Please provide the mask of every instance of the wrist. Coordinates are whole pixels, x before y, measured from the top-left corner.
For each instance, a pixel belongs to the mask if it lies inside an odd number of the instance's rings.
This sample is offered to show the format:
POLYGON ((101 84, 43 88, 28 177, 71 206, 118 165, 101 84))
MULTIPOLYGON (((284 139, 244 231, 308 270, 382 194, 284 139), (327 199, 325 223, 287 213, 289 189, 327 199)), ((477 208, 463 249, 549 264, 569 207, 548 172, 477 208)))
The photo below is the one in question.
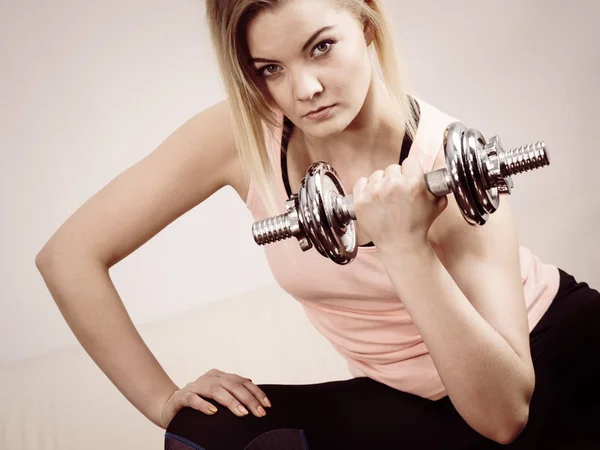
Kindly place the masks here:
POLYGON ((171 393, 170 393, 166 399, 163 399, 159 414, 158 421, 157 425, 161 428, 166 430, 168 423, 165 423, 165 421, 164 417, 165 411, 171 399, 176 392, 180 390, 177 386, 174 386, 174 388, 171 393))
POLYGON ((377 245, 377 250, 383 260, 392 260, 398 258, 400 254, 403 259, 409 258, 411 259, 425 257, 429 255, 433 250, 427 238, 420 236, 413 236, 399 241, 391 242, 381 245, 377 245))
POLYGON ((389 247, 379 254, 379 258, 384 268, 400 297, 405 301, 411 297, 411 286, 430 283, 432 274, 436 273, 436 267, 440 262, 437 255, 429 243, 427 242, 409 246, 405 245, 393 247, 389 247))

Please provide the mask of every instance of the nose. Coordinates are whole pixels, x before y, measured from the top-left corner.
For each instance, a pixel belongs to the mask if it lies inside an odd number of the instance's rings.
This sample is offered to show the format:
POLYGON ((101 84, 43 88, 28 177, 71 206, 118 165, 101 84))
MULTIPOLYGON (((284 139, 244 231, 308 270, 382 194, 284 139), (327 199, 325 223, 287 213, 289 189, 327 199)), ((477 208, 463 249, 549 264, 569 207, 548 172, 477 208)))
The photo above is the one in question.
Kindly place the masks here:
POLYGON ((321 83, 315 75, 315 74, 308 70, 299 70, 293 77, 293 90, 295 97, 298 101, 310 101, 324 90, 321 83))

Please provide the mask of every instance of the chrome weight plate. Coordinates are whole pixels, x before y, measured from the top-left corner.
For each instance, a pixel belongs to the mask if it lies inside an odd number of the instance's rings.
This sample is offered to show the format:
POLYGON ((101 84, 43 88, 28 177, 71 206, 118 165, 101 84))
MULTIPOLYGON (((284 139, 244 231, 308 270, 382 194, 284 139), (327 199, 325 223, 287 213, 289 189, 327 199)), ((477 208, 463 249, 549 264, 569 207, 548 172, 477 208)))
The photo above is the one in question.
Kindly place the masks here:
POLYGON ((324 209, 326 213, 328 232, 334 242, 334 245, 331 252, 336 257, 330 256, 335 261, 341 265, 349 263, 356 257, 357 251, 357 246, 354 220, 350 220, 346 223, 340 223, 335 213, 335 200, 338 195, 346 196, 343 187, 339 178, 331 166, 327 165, 324 169, 325 173, 323 180, 323 187, 324 209))
POLYGON ((476 158, 476 149, 471 146, 473 139, 472 132, 470 129, 466 129, 462 137, 463 146, 462 151, 463 161, 465 173, 465 177, 467 188, 471 194, 470 213, 470 219, 474 222, 481 225, 485 224, 489 217, 480 199, 485 196, 485 193, 480 190, 474 177, 475 168, 477 167, 476 158))
POLYGON ((449 174, 450 182, 454 196, 465 220, 471 224, 482 224, 478 217, 478 212, 473 206, 474 200, 469 188, 466 176, 465 164, 463 154, 464 143, 463 138, 464 134, 467 129, 464 125, 458 122, 454 122, 448 126, 444 135, 444 145, 446 165, 449 174))
POLYGON ((497 187, 490 187, 487 182, 483 166, 485 159, 487 159, 487 154, 484 149, 486 141, 483 135, 478 130, 470 129, 465 133, 467 146, 466 148, 467 164, 470 172, 468 176, 471 182, 475 199, 479 205, 483 208, 485 223, 489 219, 489 215, 495 212, 499 206, 499 196, 497 187))
POLYGON ((335 170, 327 163, 321 161, 312 164, 307 171, 307 174, 303 180, 300 187, 302 201, 299 206, 302 214, 306 233, 319 253, 339 264, 346 264, 352 261, 356 255, 357 250, 356 246, 355 225, 352 221, 347 225, 340 224, 334 215, 333 202, 335 195, 345 194, 335 170))

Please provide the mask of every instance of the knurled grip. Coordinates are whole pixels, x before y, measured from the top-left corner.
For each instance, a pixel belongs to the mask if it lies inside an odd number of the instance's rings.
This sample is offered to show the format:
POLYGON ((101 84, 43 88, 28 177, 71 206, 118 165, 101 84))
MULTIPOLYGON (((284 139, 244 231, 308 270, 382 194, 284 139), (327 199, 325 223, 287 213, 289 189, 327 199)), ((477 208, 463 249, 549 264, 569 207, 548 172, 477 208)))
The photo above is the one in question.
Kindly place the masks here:
POLYGON ((444 168, 442 169, 438 169, 434 171, 426 173, 424 176, 424 180, 427 188, 432 194, 438 197, 444 196, 452 192, 448 171, 448 170, 444 168))

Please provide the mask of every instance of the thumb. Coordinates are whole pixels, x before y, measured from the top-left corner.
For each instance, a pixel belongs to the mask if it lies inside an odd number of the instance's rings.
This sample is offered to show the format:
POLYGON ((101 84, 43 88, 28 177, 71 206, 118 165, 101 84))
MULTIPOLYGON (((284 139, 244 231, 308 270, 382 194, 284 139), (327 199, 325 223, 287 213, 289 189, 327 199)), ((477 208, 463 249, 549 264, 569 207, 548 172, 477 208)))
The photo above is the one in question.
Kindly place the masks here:
POLYGON ((438 199, 437 204, 438 208, 436 213, 436 217, 442 214, 447 207, 449 203, 448 198, 447 196, 443 196, 438 199))
POLYGON ((358 220, 358 214, 357 209, 360 209, 360 197, 366 188, 368 183, 368 179, 362 176, 355 184, 353 188, 353 203, 352 207, 355 215, 358 220))
POLYGON ((424 171, 418 153, 414 151, 411 151, 408 156, 403 162, 401 166, 402 174, 406 176, 411 176, 415 177, 422 178, 424 171))
POLYGON ((358 179, 353 188, 353 197, 354 199, 358 198, 360 194, 364 191, 368 183, 368 179, 366 177, 362 177, 358 179))

